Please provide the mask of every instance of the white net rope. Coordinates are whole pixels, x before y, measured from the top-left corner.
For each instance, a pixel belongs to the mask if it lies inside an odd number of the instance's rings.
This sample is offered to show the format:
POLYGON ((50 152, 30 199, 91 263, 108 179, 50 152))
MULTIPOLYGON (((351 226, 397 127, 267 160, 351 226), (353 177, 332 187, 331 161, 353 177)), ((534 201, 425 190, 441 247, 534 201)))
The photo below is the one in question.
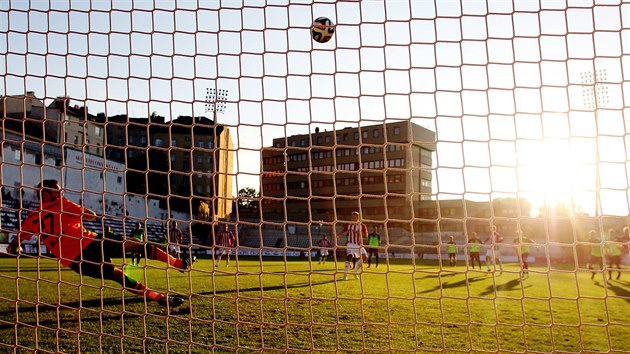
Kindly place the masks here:
POLYGON ((0 90, 2 115, 0 257, 0 351, 77 352, 444 352, 628 352, 630 285, 628 281, 630 125, 625 119, 628 61, 629 4, 617 1, 529 1, 263 2, 0 1, 0 90), (67 202, 56 210, 39 184, 56 179, 67 202), (328 43, 314 42, 311 27, 315 20, 333 26, 334 34, 328 43), (12 239, 23 236, 20 257, 12 254, 12 239))

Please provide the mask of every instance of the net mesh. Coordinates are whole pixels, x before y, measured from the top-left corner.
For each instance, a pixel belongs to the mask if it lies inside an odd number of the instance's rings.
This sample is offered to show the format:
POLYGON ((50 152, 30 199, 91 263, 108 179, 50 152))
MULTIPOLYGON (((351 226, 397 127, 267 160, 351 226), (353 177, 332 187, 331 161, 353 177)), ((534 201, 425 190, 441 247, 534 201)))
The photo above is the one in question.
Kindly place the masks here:
POLYGON ((624 116, 627 110, 628 3, 617 1, 541 1, 259 2, 1 1, 0 6, 0 86, 2 121, 0 279, 0 349, 9 351, 78 352, 170 351, 175 352, 628 352, 628 258, 630 125, 624 116), (64 221, 47 222, 71 216, 75 227, 113 239, 114 247, 103 241, 96 259, 85 251, 76 259, 63 249, 61 258, 46 240, 76 238, 64 221), (67 200, 95 212, 43 211, 40 182, 57 179, 67 200), (313 41, 312 22, 320 16, 330 19, 335 33, 327 44, 313 41), (68 262, 82 259, 105 274, 124 272, 124 281, 67 268, 68 262), (24 240, 20 257, 9 254, 11 240, 28 228, 39 237, 24 240), (352 226, 354 211, 364 228, 352 226), (107 247, 119 249, 111 261, 107 247), (182 271, 197 256, 190 271, 182 271))

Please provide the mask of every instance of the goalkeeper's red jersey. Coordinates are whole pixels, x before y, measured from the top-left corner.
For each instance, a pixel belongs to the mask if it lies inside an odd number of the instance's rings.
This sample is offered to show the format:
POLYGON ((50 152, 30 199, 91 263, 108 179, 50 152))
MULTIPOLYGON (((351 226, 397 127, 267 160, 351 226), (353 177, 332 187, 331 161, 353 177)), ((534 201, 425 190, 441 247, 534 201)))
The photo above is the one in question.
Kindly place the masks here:
POLYGON ((82 226, 81 219, 86 210, 88 215, 83 218, 93 218, 89 210, 64 198, 61 198, 51 202, 43 203, 40 211, 32 212, 23 222, 21 227, 20 242, 32 237, 34 235, 39 235, 40 239, 46 246, 49 251, 59 259, 64 266, 68 266, 81 252, 81 250, 88 246, 98 234, 87 230, 82 226))

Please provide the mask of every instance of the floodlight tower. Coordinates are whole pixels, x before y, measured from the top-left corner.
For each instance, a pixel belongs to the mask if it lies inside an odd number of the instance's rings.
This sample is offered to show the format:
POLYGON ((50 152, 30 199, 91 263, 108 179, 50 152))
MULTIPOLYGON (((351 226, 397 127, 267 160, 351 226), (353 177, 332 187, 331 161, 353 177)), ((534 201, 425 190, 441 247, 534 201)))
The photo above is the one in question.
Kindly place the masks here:
MULTIPOLYGON (((216 127, 218 122, 217 113, 225 114, 226 104, 229 90, 225 89, 207 88, 205 110, 207 112, 212 112, 213 118, 214 132, 215 152, 218 147, 217 143, 219 139, 216 133, 216 127)), ((213 225, 217 222, 217 212, 218 202, 216 197, 219 193, 219 180, 215 177, 213 181, 214 196, 212 204, 212 209, 211 213, 213 225)), ((218 176, 217 171, 219 165, 215 158, 213 161, 214 166, 213 171, 215 171, 215 176, 218 176)))
MULTIPOLYGON (((606 83, 607 76, 606 69, 599 69, 594 71, 582 72, 581 74, 582 82, 583 98, 586 109, 593 110, 595 115, 595 122, 596 136, 599 137, 598 126, 598 110, 607 106, 609 100, 608 97, 608 87, 606 83)), ((596 165, 595 216, 601 215, 600 192, 601 185, 600 174, 600 157, 599 146, 596 144, 596 165)))
POLYGON ((228 93, 228 89, 223 89, 207 88, 206 101, 205 108, 206 112, 213 112, 213 118, 215 118, 215 125, 216 123, 216 113, 225 113, 226 104, 228 93))

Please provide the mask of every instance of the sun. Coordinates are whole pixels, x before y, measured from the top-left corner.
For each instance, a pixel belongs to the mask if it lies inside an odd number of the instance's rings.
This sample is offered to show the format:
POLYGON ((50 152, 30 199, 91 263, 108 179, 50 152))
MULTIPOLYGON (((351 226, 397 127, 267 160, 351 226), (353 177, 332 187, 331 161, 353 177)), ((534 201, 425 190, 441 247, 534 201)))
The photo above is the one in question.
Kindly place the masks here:
POLYGON ((532 214, 536 215, 541 207, 555 207, 561 205, 571 210, 589 210, 594 201, 590 202, 584 196, 596 189, 596 182, 595 165, 585 162, 580 152, 581 148, 576 146, 570 139, 563 139, 547 138, 539 141, 529 141, 525 144, 521 144, 521 148, 517 150, 518 166, 518 176, 519 190, 532 204, 532 214))

